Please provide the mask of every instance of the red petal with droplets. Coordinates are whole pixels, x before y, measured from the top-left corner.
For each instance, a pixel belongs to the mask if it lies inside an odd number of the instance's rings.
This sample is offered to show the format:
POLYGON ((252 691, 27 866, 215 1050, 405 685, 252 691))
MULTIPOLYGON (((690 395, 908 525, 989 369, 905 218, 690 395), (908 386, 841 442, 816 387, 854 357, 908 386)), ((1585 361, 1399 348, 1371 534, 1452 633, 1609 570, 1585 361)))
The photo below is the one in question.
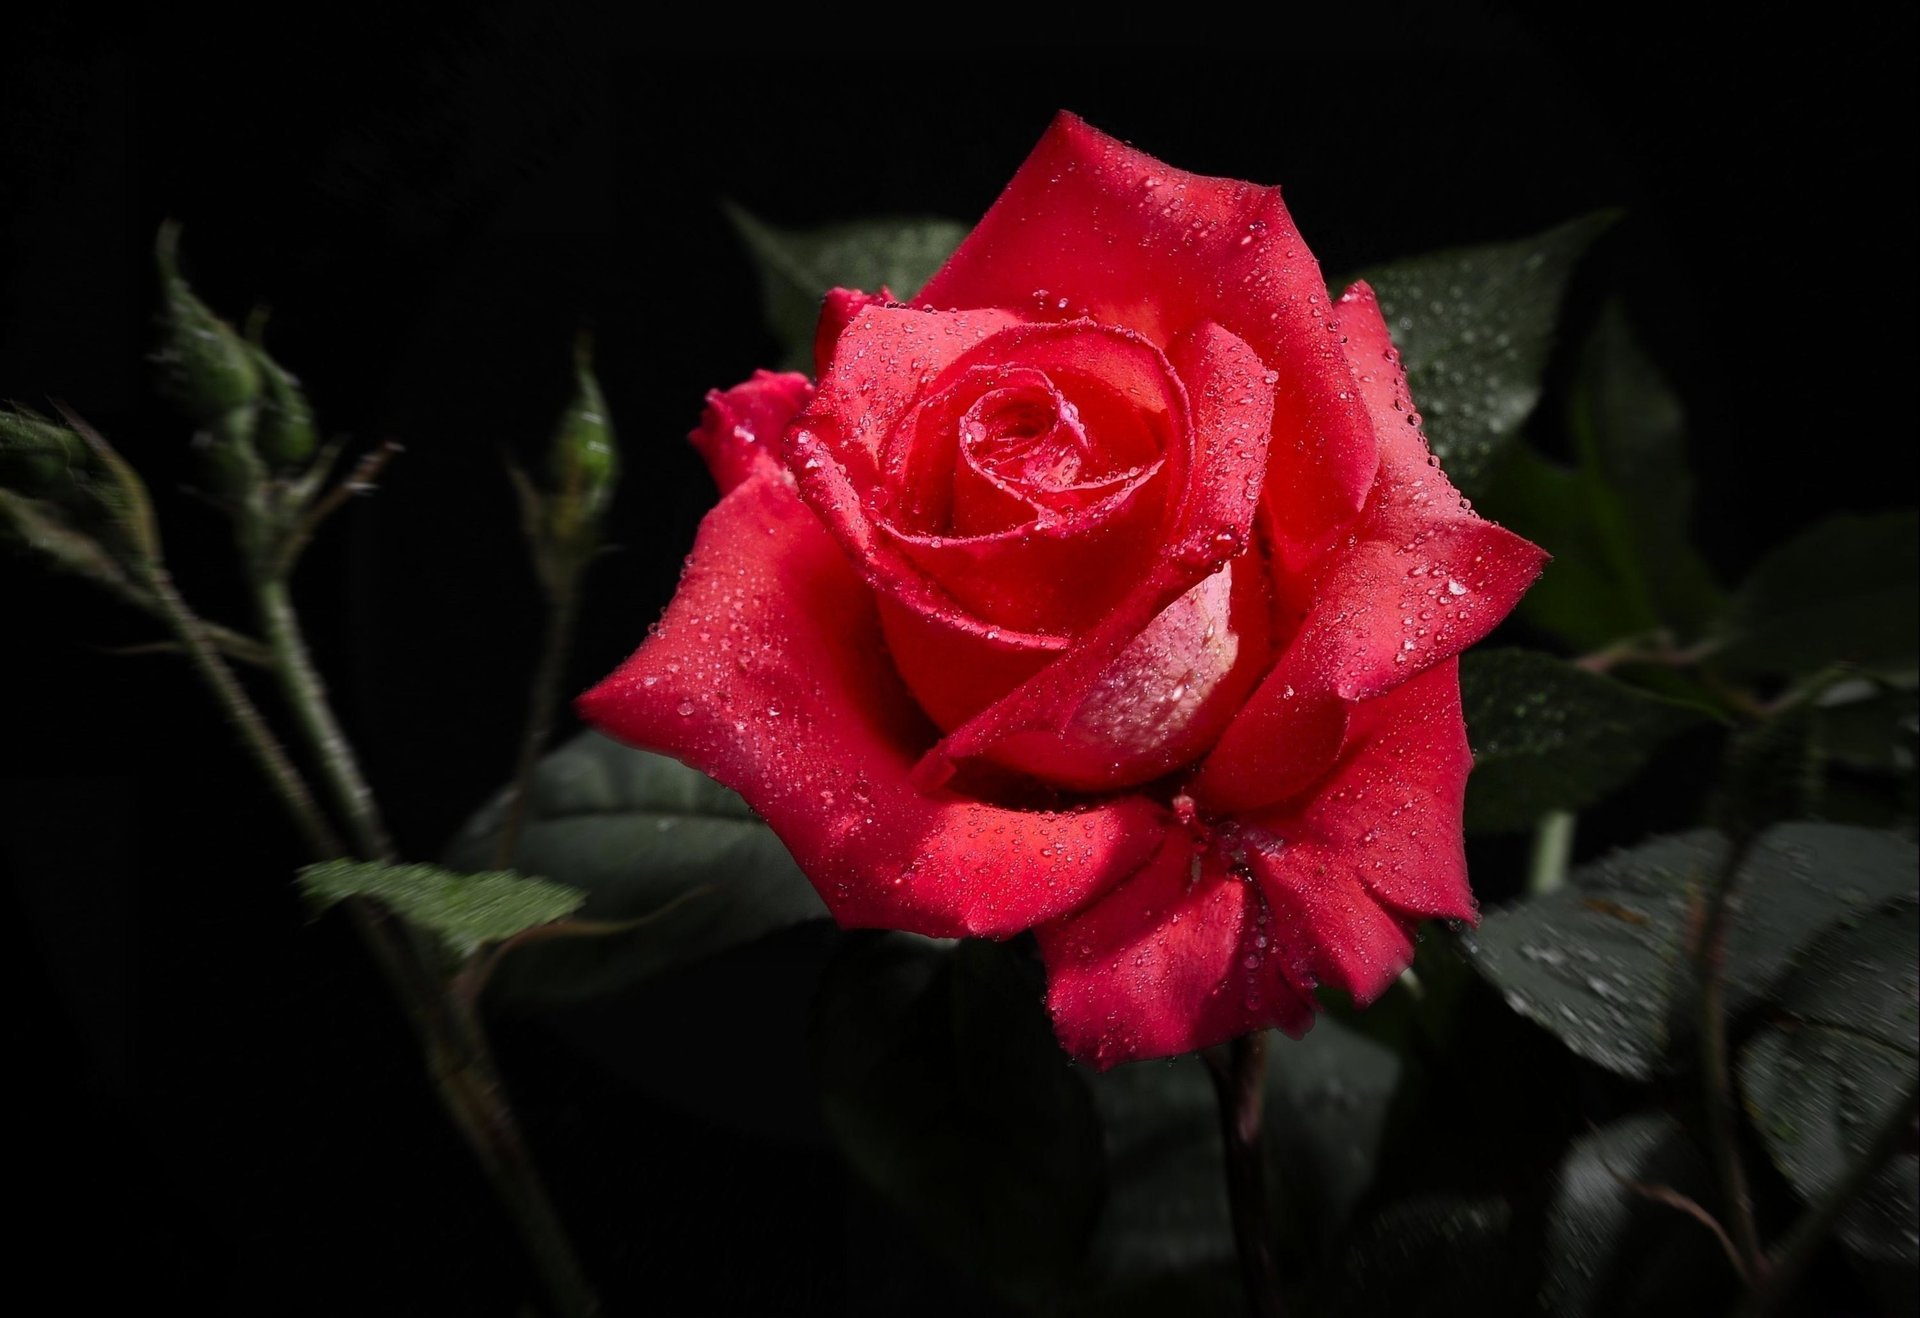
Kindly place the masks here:
POLYGON ((1062 112, 989 212, 917 298, 918 304, 936 307, 1008 307, 1040 319, 1080 317, 1136 329, 1164 347, 1203 322, 1214 321, 1252 346, 1276 378, 1269 488, 1284 513, 1277 547, 1290 567, 1308 562, 1356 517, 1379 464, 1376 437, 1337 339, 1323 277, 1275 188, 1177 171, 1062 112))
POLYGON ((1186 443, 1168 450, 1166 477, 1181 494, 1158 540, 1158 561, 1100 623, 1075 641, 1065 653, 1011 693, 952 732, 917 766, 915 779, 929 786, 947 781, 959 761, 990 753, 1007 738, 1030 732, 1059 731, 1070 722, 1095 683, 1161 612, 1248 548, 1266 460, 1272 396, 1260 386, 1260 364, 1247 345, 1216 325, 1206 324, 1176 342, 1168 354, 1189 398, 1186 443))
POLYGON ((1457 662, 1450 661, 1354 710, 1336 770, 1310 793, 1255 818, 1223 821, 1199 844, 1181 830, 1171 832, 1152 865, 1076 913, 1037 930, 1049 973, 1049 1003, 1060 1038, 1077 1057, 1101 1067, 1191 1050, 1269 1026, 1300 1034, 1311 1024, 1313 990, 1321 984, 1342 988, 1363 1003, 1375 999, 1412 960, 1411 928, 1422 917, 1476 918, 1467 882, 1459 819, 1470 762, 1459 700, 1457 662))
POLYGON ((1170 831, 1153 863, 1081 913, 1036 930, 1048 971, 1048 1004, 1059 1039, 1072 1055, 1103 1070, 1126 1061, 1169 1056, 1219 1043, 1257 1029, 1276 1026, 1298 1036, 1312 1024, 1313 1002, 1276 971, 1265 948, 1254 943, 1272 926, 1259 888, 1230 874, 1217 850, 1199 851, 1184 829, 1170 831))
POLYGON ((842 924, 903 929, 935 936, 1007 936, 1073 908, 1135 871, 1152 856, 1165 832, 1167 811, 1143 797, 1128 796, 1078 810, 1013 809, 908 784, 908 768, 934 734, 888 662, 871 593, 814 516, 779 475, 761 469, 727 495, 704 521, 679 590, 655 634, 615 673, 579 700, 581 716, 612 737, 673 755, 738 791, 771 824, 842 924))
POLYGON ((709 391, 700 425, 689 436, 724 494, 746 479, 759 463, 779 464, 782 436, 788 424, 813 400, 814 386, 804 375, 757 370, 749 380, 724 391, 709 391))
POLYGON ((1338 304, 1356 379, 1380 435, 1380 473, 1352 545, 1339 549, 1301 582, 1282 583, 1304 598, 1305 615, 1285 654, 1222 736, 1195 781, 1193 795, 1211 810, 1252 810, 1290 795, 1333 762, 1344 703, 1379 696, 1479 641, 1508 614, 1540 571, 1546 556, 1538 547, 1463 508, 1457 491, 1434 464, 1416 425, 1401 366, 1373 292, 1360 282, 1338 304))

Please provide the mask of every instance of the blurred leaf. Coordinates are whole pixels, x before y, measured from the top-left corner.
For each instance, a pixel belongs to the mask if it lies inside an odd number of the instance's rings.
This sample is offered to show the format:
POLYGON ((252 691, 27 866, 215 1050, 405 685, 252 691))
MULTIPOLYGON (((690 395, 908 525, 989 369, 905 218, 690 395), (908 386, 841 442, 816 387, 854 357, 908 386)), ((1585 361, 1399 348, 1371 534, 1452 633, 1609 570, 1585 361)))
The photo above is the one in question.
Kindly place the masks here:
POLYGON ((1515 650, 1473 651, 1462 659, 1460 675, 1466 723, 1476 754, 1466 803, 1466 827, 1473 832, 1523 832, 1550 810, 1581 810, 1629 780, 1665 738, 1704 719, 1698 708, 1660 698, 1536 651, 1515 650))
POLYGON ((1482 494, 1495 456, 1512 441, 1538 401, 1568 279, 1590 245, 1616 218, 1599 212, 1515 242, 1487 244, 1417 257, 1373 269, 1361 275, 1374 288, 1408 373, 1409 388, 1432 447, 1452 481, 1470 498, 1482 494))
POLYGON ((777 229, 733 204, 725 205, 726 214, 756 260, 762 282, 766 321, 785 350, 784 368, 812 372, 813 340, 822 297, 834 286, 878 293, 884 285, 898 299, 909 300, 944 262, 968 232, 966 226, 950 220, 927 218, 878 218, 800 232, 777 229))
MULTIPOLYGON (((1681 968, 1697 890, 1723 861, 1726 843, 1719 834, 1702 831, 1658 839, 1575 870, 1566 888, 1490 913, 1477 933, 1461 936, 1469 958, 1514 1009, 1553 1033, 1575 1053, 1619 1074, 1644 1081, 1656 1073, 1668 1048, 1668 1000, 1681 968)), ((1920 848, 1898 835, 1838 825, 1795 823, 1772 828, 1753 845, 1736 882, 1725 964, 1728 1011, 1737 1013, 1769 992, 1797 951, 1832 923, 1915 890, 1920 848)))
MULTIPOLYGON (((1821 1200, 1866 1155, 1897 1103, 1909 1101, 1920 1067, 1920 911, 1909 899, 1896 901, 1830 929, 1806 948, 1779 998, 1790 1017, 1760 1033, 1741 1051, 1740 1076, 1747 1107, 1774 1163, 1805 1201, 1821 1200)), ((1920 1261, 1920 1218, 1914 1154, 1902 1151, 1883 1167, 1838 1223, 1840 1237, 1862 1257, 1913 1266, 1920 1261)))
MULTIPOLYGON (((494 974, 489 990, 507 1000, 533 1005, 580 1000, 661 973, 807 919, 825 917, 825 907, 778 840, 735 794, 673 759, 628 748, 590 731, 545 758, 536 771, 515 863, 521 868, 547 874, 589 894, 581 916, 610 922, 661 914, 630 933, 537 942, 511 951, 494 974)), ((448 848, 445 861, 456 869, 490 864, 507 803, 502 796, 469 820, 448 848)))
POLYGON ((434 933, 455 957, 464 959, 487 944, 502 941, 530 928, 565 918, 579 908, 586 895, 570 887, 508 871, 460 873, 425 864, 395 865, 340 860, 307 866, 298 873, 300 887, 320 910, 352 897, 369 898, 387 907, 407 922, 434 933))
POLYGON ((1665 1113, 1644 1113, 1618 1121, 1574 1141, 1557 1174, 1546 1225, 1546 1269, 1543 1296, 1548 1312, 1566 1318, 1647 1312, 1717 1311, 1716 1300, 1724 1304, 1735 1275, 1709 1228, 1671 1206, 1636 1190, 1628 1182, 1675 1191, 1699 1202, 1710 1201, 1710 1180, 1701 1159, 1676 1122, 1665 1113))
POLYGON ((1722 593, 1689 540, 1691 485, 1681 406, 1667 384, 1635 343, 1621 307, 1608 305, 1583 352, 1569 410, 1576 466, 1568 468, 1516 446, 1488 483, 1486 511, 1546 548, 1555 557, 1522 604, 1523 615, 1583 650, 1664 627, 1689 638, 1700 635, 1724 606, 1722 593))
MULTIPOLYGON (((1089 1078, 1105 1135, 1109 1193, 1093 1246, 1089 1272, 1107 1284, 1191 1272, 1235 1257, 1226 1196, 1218 1108, 1212 1082, 1198 1056, 1186 1055, 1169 1061, 1137 1063, 1089 1078)), ((1264 1094, 1265 1144, 1272 1219, 1291 1232, 1301 1255, 1315 1258, 1338 1232, 1374 1177, 1388 1114, 1399 1083, 1401 1064, 1393 1050, 1324 1015, 1303 1039, 1270 1038, 1264 1094)))
POLYGON ((1820 522, 1765 557, 1741 586, 1722 629, 1725 641, 1719 661, 1738 672, 1801 678, 1842 661, 1911 687, 1920 659, 1916 638, 1920 633, 1920 517, 1908 510, 1870 515, 1842 515, 1820 522))
POLYGON ((1354 1232, 1330 1286, 1330 1302, 1305 1311, 1362 1318, 1390 1314, 1397 1318, 1452 1318, 1457 1315, 1530 1313, 1526 1271, 1519 1258, 1512 1205, 1503 1197, 1432 1193, 1397 1201, 1374 1213, 1354 1232))
POLYGON ((1916 767, 1916 743, 1920 738, 1920 695, 1913 690, 1880 684, 1866 679, 1854 679, 1834 685, 1816 701, 1817 740, 1821 752, 1831 763, 1868 773, 1912 775, 1916 767))
POLYGON ((972 941, 954 947, 904 934, 855 936, 828 968, 816 1004, 811 1046, 824 1118, 855 1167, 885 1196, 920 1222, 933 1244, 978 1267, 1014 1295, 1050 1295, 1080 1269, 1105 1189, 1098 1117, 1084 1083, 1054 1039, 1037 980, 1030 981, 1008 949, 972 941))

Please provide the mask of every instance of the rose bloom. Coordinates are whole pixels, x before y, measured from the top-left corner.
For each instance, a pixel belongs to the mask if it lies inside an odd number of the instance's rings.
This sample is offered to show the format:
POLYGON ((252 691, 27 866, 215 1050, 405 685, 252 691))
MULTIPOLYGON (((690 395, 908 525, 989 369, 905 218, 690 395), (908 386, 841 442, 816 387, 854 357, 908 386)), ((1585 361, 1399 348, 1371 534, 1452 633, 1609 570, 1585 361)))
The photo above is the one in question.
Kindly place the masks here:
POLYGON ((979 225, 913 302, 841 289, 827 295, 816 340, 817 387, 801 375, 765 373, 710 399, 695 440, 725 494, 703 522, 675 598, 643 646, 579 704, 588 721, 616 738, 672 755, 739 791, 780 836, 841 924, 941 936, 1037 934, 1056 1032, 1072 1054, 1101 1067, 1204 1047, 1267 1026, 1304 1033, 1321 984, 1370 1002, 1408 965, 1421 918, 1474 919, 1460 824, 1469 767, 1455 656, 1503 618, 1542 567, 1541 550, 1471 513, 1430 456, 1377 300, 1363 283, 1332 300, 1276 189, 1178 172, 1063 113, 979 225))

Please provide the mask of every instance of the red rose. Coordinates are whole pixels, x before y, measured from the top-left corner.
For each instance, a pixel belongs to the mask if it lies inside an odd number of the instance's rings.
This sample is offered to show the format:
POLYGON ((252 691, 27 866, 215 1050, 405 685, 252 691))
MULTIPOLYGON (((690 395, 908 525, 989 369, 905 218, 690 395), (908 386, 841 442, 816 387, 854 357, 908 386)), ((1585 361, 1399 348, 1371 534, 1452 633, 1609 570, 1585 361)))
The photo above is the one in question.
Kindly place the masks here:
POLYGON ((1469 761, 1454 657, 1504 617, 1542 565, 1539 549, 1470 513, 1429 455, 1377 302, 1364 284, 1333 302, 1276 189, 1176 172, 1063 113, 978 227, 910 305, 839 289, 826 300, 817 347, 819 382, 768 373, 711 399, 696 441, 726 493, 703 523, 677 597, 645 645, 580 704, 589 721, 620 739, 671 753, 739 791, 778 833, 843 925, 1002 938, 1033 928, 1049 968, 1049 1006, 1064 1044, 1097 1066, 1187 1051, 1269 1025, 1303 1033, 1320 983, 1371 1001, 1410 960, 1416 921, 1475 916, 1461 849, 1461 808, 1469 761))

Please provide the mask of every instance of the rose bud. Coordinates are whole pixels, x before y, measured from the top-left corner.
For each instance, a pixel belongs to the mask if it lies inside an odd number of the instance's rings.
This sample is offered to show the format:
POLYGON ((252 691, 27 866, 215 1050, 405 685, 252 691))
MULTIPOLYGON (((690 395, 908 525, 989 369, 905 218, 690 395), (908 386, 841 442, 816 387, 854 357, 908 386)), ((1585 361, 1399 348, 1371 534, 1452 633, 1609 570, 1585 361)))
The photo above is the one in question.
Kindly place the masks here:
POLYGON ((251 438, 255 451, 276 472, 293 472, 305 467, 312 459, 318 446, 318 437, 312 411, 297 378, 278 364, 261 348, 250 345, 253 359, 259 373, 261 390, 251 438))
POLYGON ((1471 513, 1432 461, 1380 308, 1364 284, 1333 300, 1277 189, 1178 172, 1063 113, 973 233, 910 304, 844 291, 828 298, 817 345, 819 383, 766 374, 714 398, 696 441, 724 491, 701 527, 675 600, 641 649, 579 703, 586 718, 613 736, 674 755, 740 792, 779 834, 842 925, 1003 938, 1032 929, 1048 966, 1048 1003, 1064 1046, 1099 1067, 1196 1049, 1267 1027, 1306 1031, 1322 984, 1370 1002, 1407 966, 1422 918, 1475 919, 1460 830, 1468 754, 1455 657, 1507 615, 1542 566, 1541 550, 1471 513))
POLYGON ((548 500, 549 531, 556 545, 597 539, 598 528, 619 479, 619 456, 604 397, 591 370, 589 342, 583 337, 575 349, 575 391, 555 430, 548 449, 549 472, 552 485, 548 500))
POLYGON ((159 342, 153 359, 159 370, 159 386, 163 396, 199 426, 214 426, 241 409, 250 408, 261 395, 261 377, 254 353, 242 338, 200 301, 179 273, 177 259, 180 225, 170 222, 162 225, 156 244, 156 258, 160 280, 159 342))

